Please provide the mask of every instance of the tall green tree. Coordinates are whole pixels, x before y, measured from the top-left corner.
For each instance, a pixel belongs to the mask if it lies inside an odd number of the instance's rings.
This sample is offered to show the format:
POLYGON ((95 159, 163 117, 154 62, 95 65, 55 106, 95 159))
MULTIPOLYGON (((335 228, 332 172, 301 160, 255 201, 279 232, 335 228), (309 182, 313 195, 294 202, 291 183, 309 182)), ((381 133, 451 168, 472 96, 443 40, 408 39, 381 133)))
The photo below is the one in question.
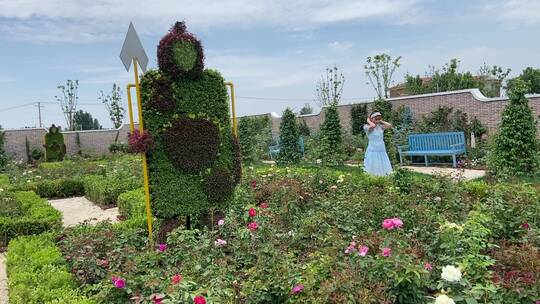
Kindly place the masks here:
POLYGON ((316 90, 319 104, 322 107, 331 105, 335 104, 338 105, 342 97, 343 88, 345 81, 345 77, 339 70, 337 66, 326 69, 326 74, 322 76, 320 81, 317 84, 316 90))
POLYGON ((78 130, 93 130, 102 129, 102 126, 100 125, 98 120, 93 118, 91 114, 82 110, 80 110, 75 113, 74 117, 74 121, 75 129, 78 130))
POLYGON ((240 117, 238 128, 239 130, 239 139, 242 158, 244 162, 248 162, 250 163, 258 161, 264 156, 268 155, 268 148, 272 141, 272 137, 270 123, 268 116, 261 116, 257 117, 240 117))
POLYGON ((343 136, 342 127, 341 127, 337 104, 333 104, 325 108, 325 117, 320 129, 320 138, 318 154, 323 166, 334 166, 343 164, 344 157, 343 136))
POLYGON ((512 88, 509 92, 509 102, 503 111, 499 134, 496 135, 493 147, 488 158, 488 165, 491 172, 495 175, 504 178, 519 176, 536 175, 539 171, 540 166, 539 155, 539 141, 537 135, 536 123, 531 109, 525 94, 530 91, 527 82, 521 79, 515 79, 512 88))
POLYGON ((400 65, 401 56, 394 58, 387 54, 383 53, 384 54, 379 54, 372 57, 367 57, 366 62, 364 66, 366 76, 368 77, 369 83, 374 89, 379 99, 388 98, 389 96, 389 89, 392 82, 392 78, 395 71, 400 65))
POLYGON ((299 114, 300 115, 306 115, 311 114, 313 113, 313 109, 309 103, 307 103, 300 109, 299 114))
POLYGON ((67 80, 65 85, 61 85, 57 86, 61 93, 60 95, 54 96, 60 104, 66 120, 68 130, 71 131, 75 130, 75 125, 74 116, 77 109, 78 101, 78 87, 79 83, 78 80, 67 80))
POLYGON ((110 95, 105 95, 103 91, 100 91, 100 95, 98 98, 105 106, 109 113, 110 119, 113 124, 115 128, 121 127, 125 118, 126 110, 122 101, 122 96, 121 92, 120 87, 115 84, 113 84, 112 90, 110 95))
POLYGON ((280 126, 280 150, 277 159, 277 163, 284 165, 297 163, 301 160, 301 155, 299 143, 300 133, 298 124, 294 112, 288 107, 284 112, 282 118, 280 126))
POLYGON ((508 81, 507 88, 508 91, 512 90, 514 84, 517 79, 520 79, 524 81, 528 84, 528 88, 527 93, 532 94, 540 94, 540 69, 536 69, 531 67, 527 67, 527 68, 523 70, 521 74, 517 77, 508 81))

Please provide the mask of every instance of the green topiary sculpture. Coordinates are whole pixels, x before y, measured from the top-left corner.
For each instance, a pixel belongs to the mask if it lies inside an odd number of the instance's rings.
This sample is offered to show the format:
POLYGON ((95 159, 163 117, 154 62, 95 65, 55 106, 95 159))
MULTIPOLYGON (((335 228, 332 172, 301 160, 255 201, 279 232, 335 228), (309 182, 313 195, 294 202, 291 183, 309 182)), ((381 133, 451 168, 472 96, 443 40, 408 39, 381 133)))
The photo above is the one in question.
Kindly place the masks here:
POLYGON ((224 209, 231 201, 234 188, 241 178, 241 157, 237 139, 232 134, 227 90, 223 78, 217 71, 204 69, 204 54, 200 43, 191 33, 187 32, 184 22, 177 22, 161 40, 158 47, 158 56, 159 70, 148 71, 141 79, 141 91, 144 122, 154 141, 154 147, 147 153, 153 213, 159 218, 166 219, 157 238, 163 239, 165 233, 178 225, 180 216, 187 216, 188 221, 194 217, 207 215, 208 211, 224 209))
POLYGON ((46 160, 47 162, 62 161, 66 153, 66 146, 64 143, 64 139, 63 135, 53 123, 48 132, 45 136, 45 144, 44 144, 46 160))

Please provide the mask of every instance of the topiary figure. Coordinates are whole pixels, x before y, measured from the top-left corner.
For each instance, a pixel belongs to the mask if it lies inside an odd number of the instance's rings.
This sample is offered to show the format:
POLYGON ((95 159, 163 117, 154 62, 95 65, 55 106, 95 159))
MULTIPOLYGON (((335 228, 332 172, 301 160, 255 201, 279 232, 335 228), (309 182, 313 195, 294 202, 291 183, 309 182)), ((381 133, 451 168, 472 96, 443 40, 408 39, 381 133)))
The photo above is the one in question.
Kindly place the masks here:
POLYGON ((64 139, 63 135, 57 127, 53 123, 49 129, 49 132, 45 136, 45 145, 44 143, 46 161, 49 162, 62 161, 66 153, 66 146, 64 143, 64 139))
POLYGON ((232 134, 227 90, 223 78, 217 71, 204 69, 204 54, 199 40, 192 34, 187 32, 184 22, 177 22, 161 40, 158 47, 158 57, 159 69, 148 71, 141 79, 141 93, 144 123, 153 139, 154 145, 147 155, 153 214, 165 220, 157 237, 163 239, 168 231, 179 225, 179 218, 187 215, 188 225, 190 218, 207 215, 209 210, 222 210, 230 203, 235 186, 239 183, 241 172, 241 156, 237 139, 232 134))

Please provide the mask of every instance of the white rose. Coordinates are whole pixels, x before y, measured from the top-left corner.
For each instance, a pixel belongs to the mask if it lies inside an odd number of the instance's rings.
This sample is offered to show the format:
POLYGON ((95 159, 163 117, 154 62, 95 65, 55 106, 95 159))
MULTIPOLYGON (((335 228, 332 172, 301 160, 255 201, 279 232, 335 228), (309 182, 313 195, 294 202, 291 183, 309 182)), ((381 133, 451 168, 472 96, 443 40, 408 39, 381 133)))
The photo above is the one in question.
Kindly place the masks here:
POLYGON ((462 274, 460 270, 456 267, 451 265, 446 265, 448 266, 443 267, 441 277, 445 280, 449 282, 457 282, 461 280, 462 274))
POLYGON ((446 295, 442 294, 437 297, 435 301, 435 304, 455 304, 454 300, 449 297, 446 295))

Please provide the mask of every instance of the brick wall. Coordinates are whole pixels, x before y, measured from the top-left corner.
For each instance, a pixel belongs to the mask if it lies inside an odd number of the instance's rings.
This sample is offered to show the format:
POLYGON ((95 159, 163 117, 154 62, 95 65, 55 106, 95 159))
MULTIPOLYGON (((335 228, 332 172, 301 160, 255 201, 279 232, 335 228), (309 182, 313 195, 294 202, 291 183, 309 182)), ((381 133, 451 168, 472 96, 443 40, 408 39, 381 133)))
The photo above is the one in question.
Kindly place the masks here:
MULTIPOLYGON (((78 153, 79 149, 84 152, 94 154, 101 155, 109 153, 108 149, 110 145, 114 143, 117 136, 118 136, 117 142, 127 143, 128 134, 130 129, 128 123, 117 129, 81 131, 70 131, 62 132, 64 136, 64 141, 66 145, 66 151, 68 155, 74 155, 78 153), (76 136, 79 134, 80 144, 80 149, 77 144, 76 136)), ((26 150, 26 146, 25 142, 27 137, 31 149, 35 147, 44 150, 44 137, 47 132, 45 128, 37 128, 33 129, 27 129, 5 130, 5 151, 15 160, 27 161, 26 150)))
MULTIPOLYGON (((476 117, 489 129, 488 134, 496 132, 499 124, 501 114, 508 100, 507 98, 486 98, 476 89, 469 89, 465 90, 410 96, 391 98, 388 99, 393 105, 396 108, 402 105, 407 106, 411 109, 415 119, 421 119, 422 116, 428 114, 436 109, 440 106, 446 106, 467 113, 469 120, 476 117)), ((321 113, 300 116, 298 119, 306 122, 312 132, 318 132, 321 124, 324 120, 324 111, 319 112, 321 113)), ((338 109, 343 128, 349 133, 351 129, 351 122, 350 111, 353 104, 339 106, 338 109)), ((536 118, 540 117, 540 95, 528 95, 530 105, 536 118)), ((268 114, 272 125, 273 135, 279 134, 279 124, 281 119, 274 113, 268 114)))

